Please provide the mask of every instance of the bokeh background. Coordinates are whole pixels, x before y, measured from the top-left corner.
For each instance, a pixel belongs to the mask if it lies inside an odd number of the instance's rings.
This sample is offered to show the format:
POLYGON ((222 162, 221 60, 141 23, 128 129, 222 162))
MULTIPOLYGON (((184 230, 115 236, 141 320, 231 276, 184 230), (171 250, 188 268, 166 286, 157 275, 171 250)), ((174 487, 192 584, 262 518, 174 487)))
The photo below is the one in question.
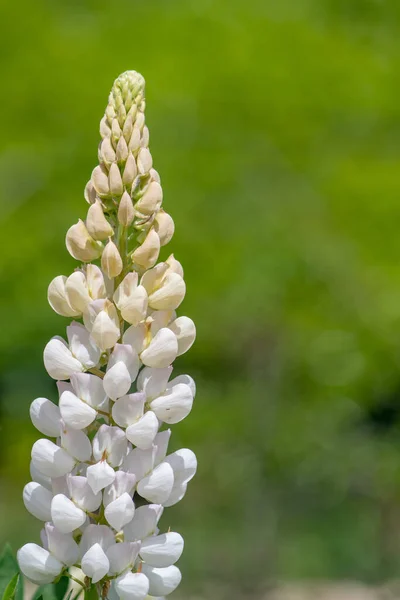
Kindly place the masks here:
POLYGON ((9 539, 14 547, 38 537, 40 524, 24 510, 20 492, 27 481, 30 446, 38 436, 28 418, 29 403, 37 396, 55 397, 55 390, 42 365, 42 348, 52 335, 63 334, 67 321, 53 313, 46 302, 47 285, 55 275, 71 273, 75 265, 64 246, 65 231, 88 210, 82 192, 96 161, 99 125, 113 80, 121 71, 134 68, 146 76, 151 149, 163 182, 166 210, 174 216, 177 233, 166 251, 173 252, 184 265, 189 292, 180 312, 194 318, 199 331, 195 347, 177 362, 177 371, 193 374, 199 386, 193 414, 174 428, 173 449, 188 445, 198 454, 199 470, 184 502, 169 510, 162 521, 185 535, 186 550, 180 564, 184 574, 182 593, 215 598, 258 598, 278 581, 358 579, 375 585, 400 575, 400 57, 400 3, 396 0, 83 0, 22 0, 1 4, 0 67, 0 230, 1 324, 0 351, 0 542, 9 539))

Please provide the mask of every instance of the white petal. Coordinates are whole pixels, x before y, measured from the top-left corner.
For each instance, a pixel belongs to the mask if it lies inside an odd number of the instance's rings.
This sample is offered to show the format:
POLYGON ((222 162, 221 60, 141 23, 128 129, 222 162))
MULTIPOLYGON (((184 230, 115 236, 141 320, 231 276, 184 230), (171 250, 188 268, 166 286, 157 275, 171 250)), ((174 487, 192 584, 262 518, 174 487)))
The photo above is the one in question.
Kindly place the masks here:
POLYGON ((162 328, 152 340, 147 348, 141 353, 140 357, 143 363, 147 366, 161 368, 169 366, 176 358, 178 351, 178 343, 175 335, 169 328, 162 328))
POLYGON ((174 505, 181 501, 185 495, 187 490, 187 485, 186 483, 182 484, 175 482, 171 493, 168 499, 164 504, 165 507, 169 507, 174 505))
POLYGON ((166 567, 170 566, 179 560, 184 548, 184 540, 180 534, 173 532, 170 532, 160 535, 147 538, 142 543, 140 550, 140 556, 146 563, 154 567, 166 567))
POLYGON ((141 323, 140 325, 134 326, 129 327, 125 332, 123 336, 123 343, 126 344, 131 345, 138 355, 144 349, 145 345, 145 340, 147 331, 145 324, 141 323))
POLYGON ((156 448, 154 445, 153 447, 143 450, 135 447, 125 458, 122 465, 122 469, 127 472, 135 475, 137 482, 153 470, 156 448))
POLYGON ((41 484, 42 486, 51 491, 52 489, 52 483, 51 478, 41 473, 33 463, 31 460, 30 465, 30 474, 32 478, 33 481, 41 484))
POLYGON ((182 277, 176 273, 168 271, 165 276, 160 287, 149 295, 149 306, 154 309, 159 310, 175 310, 180 305, 184 298, 186 291, 185 283, 182 277))
POLYGON ((129 426, 126 430, 126 437, 130 442, 139 448, 144 449, 151 447, 159 427, 159 422, 154 412, 148 411, 135 423, 129 426))
MULTIPOLYGON (((56 384, 59 395, 60 397, 64 391, 69 391, 73 393, 73 388, 70 382, 68 381, 57 381, 56 384)), ((74 374, 70 376, 73 377, 76 375, 74 374)))
POLYGON ((132 568, 136 560, 140 547, 140 542, 124 542, 115 544, 108 549, 106 553, 110 563, 109 575, 117 575, 124 572, 127 568, 132 568))
POLYGON ((181 421, 190 413, 193 403, 193 397, 190 387, 185 384, 180 383, 167 390, 163 395, 153 400, 150 404, 151 408, 159 419, 169 424, 175 424, 181 421))
POLYGON ((140 364, 138 355, 137 353, 130 344, 116 344, 112 353, 109 359, 108 365, 108 369, 109 369, 119 362, 123 362, 126 366, 128 370, 132 383, 136 379, 139 369, 140 364))
POLYGON ((83 366, 73 355, 62 339, 54 337, 49 341, 44 350, 44 364, 48 373, 52 378, 62 380, 68 379, 73 373, 83 371, 83 366))
POLYGON ((76 359, 78 359, 85 369, 89 369, 96 366, 98 363, 100 358, 101 352, 97 345, 93 341, 90 336, 90 334, 84 326, 80 323, 72 322, 71 324, 67 329, 67 335, 71 352, 76 359))
POLYGON ((59 408, 51 401, 45 398, 37 398, 32 403, 30 407, 30 415, 33 425, 43 434, 50 437, 57 437, 60 433, 60 419, 61 417, 59 408))
POLYGON ((136 509, 133 519, 128 525, 124 527, 124 531, 125 539, 129 541, 143 540, 148 537, 154 534, 157 528, 157 525, 163 513, 163 508, 161 505, 153 504, 148 504, 140 507, 136 509))
POLYGON ((103 350, 112 348, 118 340, 120 336, 120 330, 113 319, 105 311, 101 311, 97 316, 93 324, 91 335, 98 346, 103 350))
POLYGON ((96 460, 101 460, 103 457, 110 465, 115 467, 120 465, 127 453, 127 442, 124 432, 118 427, 114 427, 103 424, 100 427, 93 440, 93 455, 96 460))
POLYGON ((86 474, 88 482, 94 493, 96 494, 104 488, 111 484, 115 478, 115 472, 106 460, 101 460, 95 464, 88 467, 86 474))
POLYGON ((125 428, 134 423, 143 415, 143 409, 146 398, 145 394, 138 392, 121 397, 114 403, 112 410, 112 415, 115 422, 121 427, 125 428))
POLYGON ((147 399, 153 399, 161 395, 165 390, 168 384, 168 381, 173 369, 171 365, 163 368, 156 368, 144 367, 140 373, 137 382, 137 387, 139 391, 143 391, 146 395, 147 399))
POLYGON ((71 306, 78 311, 78 314, 82 314, 92 299, 89 294, 87 283, 85 275, 82 271, 76 271, 69 276, 65 284, 68 300, 71 306))
POLYGON ((106 394, 103 387, 103 382, 101 378, 89 373, 79 373, 71 376, 71 383, 76 396, 93 408, 105 407, 106 399, 106 394))
POLYGON ((149 579, 142 573, 132 573, 130 572, 115 580, 115 589, 118 595, 121 600, 144 600, 147 596, 149 589, 149 579))
POLYGON ((61 446, 72 456, 78 461, 83 462, 87 461, 91 458, 92 450, 90 441, 86 434, 82 431, 73 429, 67 426, 63 426, 61 433, 61 446))
POLYGON ((93 264, 88 264, 86 267, 86 277, 88 289, 92 299, 94 300, 101 299, 106 297, 106 291, 104 278, 101 269, 97 266, 93 264))
POLYGON ((193 378, 186 374, 182 375, 180 375, 176 377, 169 382, 167 387, 168 389, 172 388, 175 384, 183 383, 189 386, 192 392, 193 398, 195 398, 196 394, 196 386, 194 381, 193 378))
POLYGON ((79 557, 79 548, 77 544, 74 540, 71 534, 64 534, 57 530, 55 526, 50 523, 46 523, 45 527, 48 545, 48 549, 50 553, 67 566, 71 566, 77 562, 79 557))
POLYGON ((189 317, 181 316, 174 320, 169 326, 169 327, 173 332, 176 336, 178 341, 178 356, 183 354, 189 350, 193 344, 195 340, 196 336, 196 328, 194 323, 189 317))
POLYGON ((148 578, 150 583, 149 592, 151 596, 161 596, 170 594, 177 588, 181 581, 181 574, 179 570, 176 566, 172 566, 165 568, 157 568, 144 564, 143 563, 142 571, 148 578))
POLYGON ((119 531, 132 520, 134 514, 135 508, 132 498, 128 493, 125 493, 105 507, 105 516, 108 522, 115 530, 119 531))
POLYGON ((57 494, 53 499, 51 505, 51 512, 52 520, 56 528, 62 533, 70 533, 82 526, 86 520, 86 513, 76 506, 72 501, 62 494, 57 494))
POLYGON ((62 316, 70 317, 79 316, 81 313, 76 308, 71 306, 66 290, 66 286, 67 278, 64 276, 59 276, 53 279, 48 288, 48 302, 55 312, 62 316))
POLYGON ((81 562, 81 567, 83 572, 92 579, 92 583, 96 583, 102 579, 107 573, 109 569, 109 561, 105 553, 100 544, 96 543, 83 555, 81 562))
POLYGON ((121 361, 110 368, 105 375, 103 382, 104 389, 109 397, 114 401, 128 393, 131 386, 131 378, 127 366, 121 361))
POLYGON ((197 468, 197 460, 195 454, 189 449, 184 448, 173 453, 166 457, 165 462, 170 464, 174 471, 174 475, 175 483, 180 484, 188 483, 195 475, 197 468))
POLYGON ((162 311, 152 310, 149 314, 152 320, 151 325, 151 332, 153 336, 163 327, 168 327, 176 318, 176 311, 172 310, 162 311))
POLYGON ((106 552, 115 542, 115 538, 114 534, 110 528, 105 525, 97 525, 91 524, 84 530, 80 545, 80 550, 82 557, 95 543, 99 544, 102 549, 106 552))
POLYGON ((82 476, 75 476, 69 475, 66 482, 71 500, 80 508, 85 511, 93 512, 99 508, 101 504, 102 498, 101 491, 95 494, 89 485, 86 477, 82 476))
POLYGON ((34 583, 41 584, 51 583, 60 573, 64 567, 64 565, 46 550, 36 544, 28 543, 18 550, 17 555, 18 564, 23 574, 34 583))
POLYGON ((112 502, 121 496, 125 493, 128 493, 131 497, 136 481, 136 477, 129 473, 120 470, 116 472, 116 476, 114 482, 104 490, 103 495, 103 502, 105 507, 112 502))
POLYGON ((65 423, 70 427, 74 429, 84 429, 94 421, 97 415, 97 411, 87 404, 83 402, 74 394, 68 391, 62 393, 59 404, 61 415, 65 423))
POLYGON ((171 430, 170 429, 159 432, 155 437, 154 444, 156 447, 156 451, 154 461, 154 466, 156 466, 162 462, 165 458, 167 453, 169 441, 171 436, 171 430))
POLYGON ((51 514, 50 509, 53 496, 52 492, 37 482, 32 481, 25 486, 23 492, 23 501, 26 508, 30 513, 38 519, 43 521, 47 521, 51 520, 51 514))
POLYGON ((62 476, 72 471, 76 462, 66 451, 47 439, 40 439, 34 443, 31 454, 32 460, 35 467, 46 476, 53 478, 62 476))
POLYGON ((169 464, 164 462, 159 465, 147 476, 138 483, 137 491, 142 497, 151 502, 162 504, 167 500, 171 493, 174 481, 174 473, 172 468, 169 464))
POLYGON ((144 286, 146 290, 149 295, 151 294, 161 285, 164 278, 169 269, 167 262, 163 262, 158 264, 153 268, 146 271, 143 276, 140 283, 144 286))

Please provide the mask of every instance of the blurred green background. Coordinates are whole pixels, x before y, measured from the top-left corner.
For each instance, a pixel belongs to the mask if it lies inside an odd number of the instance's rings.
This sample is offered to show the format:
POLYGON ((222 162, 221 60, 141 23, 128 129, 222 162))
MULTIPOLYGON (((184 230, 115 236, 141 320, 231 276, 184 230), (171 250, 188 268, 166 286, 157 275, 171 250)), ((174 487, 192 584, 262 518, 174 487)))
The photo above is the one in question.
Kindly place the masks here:
POLYGON ((398 0, 114 0, 22 0, 1 5, 0 67, 2 128, 0 140, 1 304, 0 368, 0 542, 9 539, 14 547, 38 537, 40 525, 23 507, 21 491, 27 481, 30 446, 39 435, 28 420, 29 403, 37 396, 55 397, 55 390, 42 365, 42 348, 53 334, 63 334, 67 321, 53 313, 46 303, 47 284, 55 275, 72 273, 75 263, 64 248, 64 232, 87 210, 82 191, 97 161, 98 127, 114 77, 126 69, 140 70, 147 80, 147 116, 155 165, 162 177, 166 210, 174 216, 177 233, 168 248, 184 265, 189 292, 180 313, 193 317, 199 330, 195 347, 177 362, 176 371, 192 373, 199 386, 193 414, 173 430, 172 449, 188 445, 198 454, 199 472, 183 502, 167 512, 162 523, 184 533, 187 548, 180 563, 184 574, 183 593, 203 593, 209 598, 248 598, 279 580, 326 578, 380 582, 400 574, 400 76, 400 5, 398 0))

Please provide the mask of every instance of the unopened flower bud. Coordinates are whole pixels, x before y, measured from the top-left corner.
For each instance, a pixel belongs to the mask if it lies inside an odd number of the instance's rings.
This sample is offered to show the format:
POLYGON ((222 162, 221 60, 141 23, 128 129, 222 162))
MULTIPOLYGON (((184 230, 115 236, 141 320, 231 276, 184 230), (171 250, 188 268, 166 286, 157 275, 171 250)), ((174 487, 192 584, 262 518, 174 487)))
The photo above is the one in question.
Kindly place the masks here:
POLYGON ((149 130, 147 126, 146 125, 143 129, 141 140, 141 147, 143 148, 147 148, 149 144, 149 130))
POLYGON ((79 220, 77 224, 73 225, 67 232, 66 237, 66 245, 69 252, 76 260, 87 262, 99 258, 102 252, 103 245, 98 241, 94 240, 90 235, 85 225, 82 220, 79 220))
POLYGON ((149 232, 143 243, 133 252, 132 257, 133 262, 143 268, 149 268, 153 266, 156 262, 158 258, 160 250, 160 240, 156 231, 152 228, 149 232))
POLYGON ((123 184, 121 176, 120 171, 116 163, 113 163, 110 168, 109 177, 109 187, 112 195, 117 196, 121 196, 123 192, 123 184))
POLYGON ((144 174, 149 172, 152 167, 153 163, 152 157, 150 151, 146 148, 141 148, 138 155, 137 164, 139 173, 144 174))
POLYGON ((91 181, 90 179, 85 188, 84 195, 84 196, 86 200, 89 204, 93 204, 96 200, 96 191, 93 184, 92 179, 91 181))
POLYGON ((50 284, 48 288, 48 302, 55 312, 63 316, 69 317, 78 316, 82 313, 73 307, 70 303, 67 293, 66 286, 67 278, 63 276, 57 276, 50 284))
POLYGON ((175 259, 174 254, 171 254, 166 261, 169 267, 169 270, 178 274, 179 275, 183 278, 184 277, 184 273, 183 268, 181 264, 178 260, 175 259))
POLYGON ((100 134, 103 139, 110 136, 111 132, 111 130, 107 123, 107 119, 106 116, 104 116, 100 123, 100 134))
POLYGON ((175 228, 174 222, 171 216, 162 209, 157 212, 154 224, 154 227, 160 239, 161 246, 167 245, 172 238, 174 234, 175 228))
POLYGON ((130 188, 137 174, 137 168, 135 159, 132 153, 129 153, 124 170, 122 178, 124 184, 130 188))
POLYGON ((123 135, 127 143, 129 143, 131 136, 133 128, 133 117, 131 111, 128 114, 123 127, 123 135))
POLYGON ((133 222, 134 216, 134 210, 132 201, 130 195, 125 191, 122 196, 118 209, 118 220, 121 225, 128 227, 133 222))
POLYGON ((109 188, 108 175, 106 170, 103 165, 99 165, 93 170, 91 178, 94 187, 96 191, 100 196, 104 195, 108 195, 110 190, 109 188))
POLYGON ((118 142, 116 150, 116 159, 118 163, 124 163, 127 159, 129 150, 125 139, 122 135, 118 142))
POLYGON ((186 291, 186 286, 182 277, 176 273, 168 271, 162 281, 161 286, 149 295, 149 306, 154 309, 159 310, 175 310, 180 305, 184 298, 186 291))
POLYGON ((163 199, 163 192, 161 187, 159 183, 152 181, 146 191, 140 199, 135 205, 135 209, 142 214, 146 215, 150 215, 154 213, 161 204, 163 199))
POLYGON ((100 349, 105 350, 113 347, 120 337, 120 331, 118 315, 114 304, 108 300, 98 300, 91 303, 83 314, 83 318, 85 326, 91 333, 93 339, 100 349))
POLYGON ((86 226, 88 231, 93 238, 97 240, 104 240, 115 234, 110 224, 105 217, 103 211, 100 201, 96 201, 95 203, 91 205, 88 211, 86 222, 86 226))
POLYGON ((138 127, 141 132, 145 124, 145 116, 143 110, 140 110, 137 115, 136 118, 136 127, 138 127))
POLYGON ((133 128, 129 143, 129 150, 135 154, 140 147, 141 136, 140 129, 135 125, 133 128))
POLYGON ((105 248, 102 255, 101 261, 101 265, 103 270, 107 275, 110 279, 116 277, 121 273, 123 266, 122 260, 118 249, 111 239, 110 239, 105 248))
POLYGON ((109 137, 105 137, 101 143, 100 148, 100 152, 101 158, 108 168, 116 159, 116 154, 109 137))
POLYGON ((119 309, 124 320, 133 325, 136 325, 146 318, 146 314, 148 302, 147 292, 143 286, 137 285, 138 281, 137 273, 129 273, 121 283, 115 292, 113 298, 116 305, 119 309))
POLYGON ((117 141, 120 138, 121 134, 121 129, 117 118, 114 118, 112 122, 112 136, 113 140, 117 141))

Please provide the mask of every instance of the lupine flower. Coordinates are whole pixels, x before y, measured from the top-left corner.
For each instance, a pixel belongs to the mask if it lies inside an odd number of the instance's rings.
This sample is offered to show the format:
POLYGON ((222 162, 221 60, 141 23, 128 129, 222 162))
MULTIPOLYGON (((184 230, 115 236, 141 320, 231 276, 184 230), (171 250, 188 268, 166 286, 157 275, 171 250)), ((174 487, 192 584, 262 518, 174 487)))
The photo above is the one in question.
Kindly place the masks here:
POLYGON ((159 521, 165 508, 182 499, 197 468, 196 456, 188 448, 168 453, 171 430, 167 428, 185 418, 191 410, 196 391, 193 379, 188 375, 172 376, 174 360, 189 349, 195 340, 196 330, 192 319, 175 313, 186 293, 182 266, 171 253, 167 260, 157 264, 161 247, 169 243, 174 233, 174 221, 162 208, 163 190, 148 147, 149 133, 145 123, 144 79, 137 73, 129 70, 115 81, 100 128, 99 164, 94 169, 85 190, 85 197, 89 205, 86 221, 80 220, 67 231, 66 244, 69 253, 81 264, 69 277, 59 275, 49 284, 48 297, 50 305, 58 314, 75 319, 67 328, 67 339, 53 337, 44 349, 44 364, 49 375, 58 382, 59 404, 39 397, 31 403, 30 413, 33 424, 44 437, 35 442, 32 449, 31 472, 32 480, 24 487, 23 498, 27 510, 44 524, 41 536, 42 546, 29 542, 18 551, 20 569, 27 578, 38 584, 49 583, 68 573, 69 566, 79 567, 82 572, 82 586, 88 591, 95 586, 99 596, 128 600, 161 599, 175 590, 181 581, 181 573, 175 565, 182 553, 184 543, 179 533, 159 530, 159 521))

